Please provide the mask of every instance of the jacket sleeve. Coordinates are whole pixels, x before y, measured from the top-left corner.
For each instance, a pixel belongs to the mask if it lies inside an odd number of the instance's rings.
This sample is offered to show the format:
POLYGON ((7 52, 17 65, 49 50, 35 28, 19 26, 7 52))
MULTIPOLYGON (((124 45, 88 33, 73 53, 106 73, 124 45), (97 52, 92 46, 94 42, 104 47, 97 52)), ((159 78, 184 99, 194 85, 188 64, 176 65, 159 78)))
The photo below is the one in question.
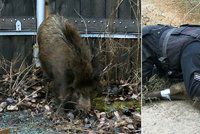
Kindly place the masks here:
POLYGON ((188 94, 191 98, 196 97, 200 97, 200 42, 194 42, 190 44, 183 50, 181 57, 181 66, 183 75, 184 83, 186 87, 188 94))
POLYGON ((143 84, 149 80, 149 79, 153 74, 154 65, 153 61, 153 57, 149 49, 144 46, 142 46, 142 80, 143 84))

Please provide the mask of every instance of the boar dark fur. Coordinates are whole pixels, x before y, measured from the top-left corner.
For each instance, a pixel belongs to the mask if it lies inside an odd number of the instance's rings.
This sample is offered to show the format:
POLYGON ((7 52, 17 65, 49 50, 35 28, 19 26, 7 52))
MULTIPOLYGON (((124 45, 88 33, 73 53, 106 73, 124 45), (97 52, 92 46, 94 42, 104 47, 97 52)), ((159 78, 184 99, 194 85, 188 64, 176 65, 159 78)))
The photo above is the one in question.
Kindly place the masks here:
POLYGON ((61 102, 66 101, 66 99, 75 101, 79 107, 83 107, 85 109, 90 109, 90 95, 91 91, 95 89, 96 81, 93 75, 93 69, 91 63, 91 53, 89 47, 84 44, 76 28, 71 24, 63 17, 58 15, 51 15, 42 23, 39 29, 37 38, 39 46, 39 58, 43 69, 47 74, 55 83, 55 89, 58 95, 58 97, 61 102))

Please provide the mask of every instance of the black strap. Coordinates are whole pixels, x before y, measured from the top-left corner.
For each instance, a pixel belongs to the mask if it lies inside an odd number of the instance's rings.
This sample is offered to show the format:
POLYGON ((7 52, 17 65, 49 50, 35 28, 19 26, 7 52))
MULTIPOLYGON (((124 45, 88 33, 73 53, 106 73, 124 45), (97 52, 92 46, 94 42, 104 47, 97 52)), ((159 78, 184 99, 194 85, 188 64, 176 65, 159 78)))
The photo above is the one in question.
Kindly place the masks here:
MULTIPOLYGON (((166 52, 167 48, 167 44, 171 35, 173 32, 174 30, 175 32, 176 28, 173 28, 169 30, 165 37, 163 41, 162 48, 162 55, 164 56, 160 57, 164 59, 167 58, 167 53, 166 52)), ((162 60, 162 59, 161 58, 161 60, 162 60)))
POLYGON ((182 33, 183 31, 189 27, 180 27, 176 29, 173 33, 175 35, 183 34, 182 33))
POLYGON ((180 27, 200 27, 200 25, 196 24, 182 24, 184 25, 180 25, 180 27))
POLYGON ((196 39, 200 39, 200 34, 194 33, 188 33, 184 32, 180 34, 190 36, 196 39))
POLYGON ((194 26, 192 30, 193 31, 188 32, 187 28, 191 28, 189 26, 186 26, 178 28, 175 32, 173 32, 174 35, 179 34, 183 35, 190 36, 196 39, 200 39, 200 28, 199 27, 195 27, 195 29, 194 31, 194 26), (193 32, 195 31, 195 33, 193 32))

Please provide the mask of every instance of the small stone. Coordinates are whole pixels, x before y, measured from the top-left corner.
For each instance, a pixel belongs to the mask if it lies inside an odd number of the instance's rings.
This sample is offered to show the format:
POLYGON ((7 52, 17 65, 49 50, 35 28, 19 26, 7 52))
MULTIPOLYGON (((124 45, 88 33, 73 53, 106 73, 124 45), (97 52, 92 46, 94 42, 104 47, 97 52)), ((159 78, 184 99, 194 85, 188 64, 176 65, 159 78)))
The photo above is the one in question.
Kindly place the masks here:
POLYGON ((138 99, 138 95, 134 94, 130 97, 133 99, 137 100, 138 99))
POLYGON ((122 100, 126 100, 122 97, 120 97, 119 100, 124 101, 122 100))
POLYGON ((106 112, 101 112, 100 114, 100 118, 105 118, 106 116, 106 112))
POLYGON ((128 122, 127 123, 131 124, 132 122, 133 124, 133 120, 129 118, 124 119, 128 122))
POLYGON ((135 113, 134 115, 139 118, 141 118, 141 115, 139 113, 135 113))
POLYGON ((116 95, 120 93, 118 92, 122 91, 116 86, 115 85, 112 89, 112 93, 116 95))
POLYGON ((84 121, 87 125, 89 123, 89 119, 87 118, 85 118, 84 121))
POLYGON ((0 107, 4 108, 9 104, 6 102, 2 102, 0 105, 0 107))
POLYGON ((67 115, 67 116, 71 121, 74 120, 75 117, 73 113, 71 112, 70 111, 67 115))
POLYGON ((87 128, 91 128, 91 124, 85 124, 84 127, 87 128))
POLYGON ((99 110, 94 110, 94 113, 98 119, 101 117, 101 112, 97 111, 99 110))
POLYGON ((8 104, 7 103, 7 102, 2 102, 0 105, 0 111, 1 113, 8 104))
POLYGON ((128 124, 127 126, 128 128, 133 130, 134 128, 135 127, 131 124, 128 124))
POLYGON ((4 109, 0 107, 0 111, 1 113, 4 109))
POLYGON ((31 102, 35 103, 36 101, 36 99, 31 99, 31 102))
POLYGON ((52 114, 52 112, 48 112, 45 114, 50 115, 52 114))
POLYGON ((38 86, 34 88, 37 90, 41 90, 42 88, 42 86, 38 86))
POLYGON ((8 104, 12 104, 16 102, 15 101, 13 98, 7 98, 6 101, 8 104))
POLYGON ((122 126, 127 125, 127 122, 123 120, 122 121, 118 121, 114 123, 115 127, 118 127, 122 126))
POLYGON ((121 119, 119 114, 118 111, 115 111, 114 114, 118 121, 119 120, 121 119))
POLYGON ((44 106, 46 111, 50 111, 50 107, 47 105, 44 106))
POLYGON ((38 97, 38 94, 36 93, 31 96, 34 98, 38 97))
POLYGON ((120 128, 114 128, 114 130, 116 134, 120 134, 121 131, 120 128))

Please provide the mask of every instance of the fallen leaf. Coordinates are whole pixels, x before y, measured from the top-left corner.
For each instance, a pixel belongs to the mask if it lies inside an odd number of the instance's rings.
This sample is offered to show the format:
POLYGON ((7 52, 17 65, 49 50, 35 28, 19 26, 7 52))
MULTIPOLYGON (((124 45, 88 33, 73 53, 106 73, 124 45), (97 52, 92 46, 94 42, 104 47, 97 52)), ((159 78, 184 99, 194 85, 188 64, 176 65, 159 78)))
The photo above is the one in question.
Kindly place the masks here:
POLYGON ((18 106, 14 105, 8 105, 7 108, 8 111, 17 111, 18 110, 18 106))

